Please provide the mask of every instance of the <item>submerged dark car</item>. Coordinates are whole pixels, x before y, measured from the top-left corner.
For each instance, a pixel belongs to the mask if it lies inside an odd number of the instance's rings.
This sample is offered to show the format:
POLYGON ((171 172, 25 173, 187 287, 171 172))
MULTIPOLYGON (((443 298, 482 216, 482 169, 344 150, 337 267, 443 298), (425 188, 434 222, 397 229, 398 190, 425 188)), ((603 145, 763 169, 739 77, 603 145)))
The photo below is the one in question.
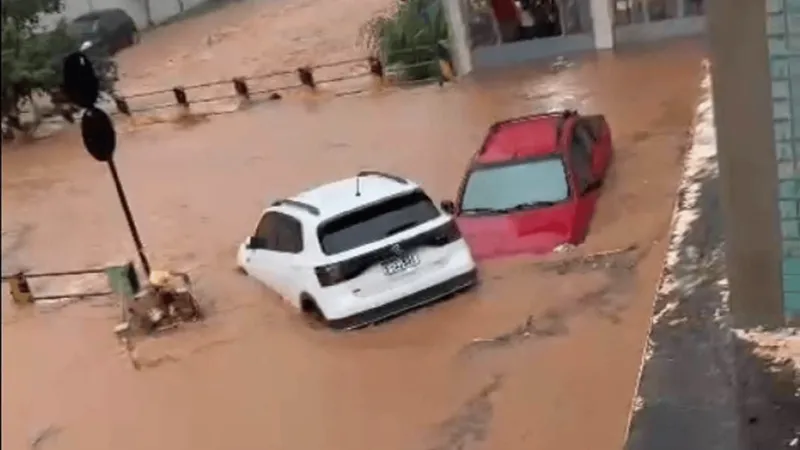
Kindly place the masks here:
POLYGON ((66 30, 70 37, 77 42, 81 50, 89 54, 111 56, 123 49, 138 43, 139 39, 139 31, 133 19, 122 9, 114 8, 97 10, 79 16, 68 23, 66 30))
POLYGON ((80 50, 91 60, 100 79, 102 91, 110 90, 112 83, 118 79, 117 66, 112 56, 121 50, 135 44, 139 41, 139 32, 135 23, 129 15, 121 9, 113 8, 97 10, 81 15, 55 30, 48 32, 50 39, 56 39, 63 44, 60 50, 55 52, 52 62, 52 68, 60 79, 64 58, 71 53, 80 50))

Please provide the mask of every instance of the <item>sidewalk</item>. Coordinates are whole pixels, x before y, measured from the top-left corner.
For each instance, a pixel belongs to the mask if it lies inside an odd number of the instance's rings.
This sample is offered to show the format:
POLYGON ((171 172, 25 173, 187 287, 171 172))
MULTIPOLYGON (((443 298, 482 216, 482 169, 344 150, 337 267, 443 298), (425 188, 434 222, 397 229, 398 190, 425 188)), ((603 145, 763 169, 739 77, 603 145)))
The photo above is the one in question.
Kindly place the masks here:
POLYGON ((657 295, 647 348, 625 450, 736 450, 798 448, 798 440, 793 440, 800 432, 800 391, 794 392, 800 382, 790 363, 771 362, 758 355, 755 343, 739 338, 728 325, 727 284, 724 260, 722 215, 720 205, 712 104, 707 79, 705 100, 699 104, 692 147, 686 158, 686 167, 673 220, 673 231, 661 285, 657 295))

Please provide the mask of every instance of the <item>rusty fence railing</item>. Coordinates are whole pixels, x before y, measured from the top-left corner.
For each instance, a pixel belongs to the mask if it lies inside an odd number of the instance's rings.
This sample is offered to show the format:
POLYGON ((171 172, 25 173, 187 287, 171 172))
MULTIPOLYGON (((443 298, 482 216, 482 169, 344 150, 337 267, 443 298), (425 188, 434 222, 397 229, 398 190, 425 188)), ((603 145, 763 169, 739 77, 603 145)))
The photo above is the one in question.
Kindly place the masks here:
MULTIPOLYGON (((166 88, 129 94, 115 93, 110 96, 116 108, 115 114, 130 116, 144 112, 177 107, 189 109, 190 105, 234 99, 249 101, 260 99, 280 100, 282 92, 298 89, 315 90, 321 85, 361 78, 372 78, 394 85, 404 85, 437 81, 441 86, 452 79, 452 65, 448 58, 436 56, 431 59, 386 68, 379 58, 372 56, 364 58, 356 58, 253 75, 166 88), (424 66, 435 68, 432 72, 433 76, 422 79, 404 79, 403 73, 424 66), (329 77, 317 77, 319 70, 346 66, 351 66, 351 73, 329 77), (202 96, 191 95, 199 91, 226 86, 225 92, 202 96), (169 98, 151 105, 144 99, 157 97, 169 98), (265 80, 285 80, 277 84, 265 85, 265 80)), ((338 96, 355 94, 366 91, 364 88, 337 93, 338 96)), ((434 47, 414 47, 402 51, 411 52, 428 49, 432 51, 434 47)))

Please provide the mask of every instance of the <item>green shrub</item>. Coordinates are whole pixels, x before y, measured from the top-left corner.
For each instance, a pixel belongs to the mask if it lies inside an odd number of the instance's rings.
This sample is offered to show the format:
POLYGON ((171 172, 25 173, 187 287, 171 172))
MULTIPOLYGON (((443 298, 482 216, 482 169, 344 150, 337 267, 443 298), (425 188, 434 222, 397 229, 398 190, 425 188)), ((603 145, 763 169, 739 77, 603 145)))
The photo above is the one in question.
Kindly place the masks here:
POLYGON ((378 55, 389 70, 399 72, 404 79, 419 80, 439 76, 438 56, 447 49, 448 28, 440 0, 398 0, 390 12, 379 15, 366 23, 360 33, 361 39, 370 51, 378 55))

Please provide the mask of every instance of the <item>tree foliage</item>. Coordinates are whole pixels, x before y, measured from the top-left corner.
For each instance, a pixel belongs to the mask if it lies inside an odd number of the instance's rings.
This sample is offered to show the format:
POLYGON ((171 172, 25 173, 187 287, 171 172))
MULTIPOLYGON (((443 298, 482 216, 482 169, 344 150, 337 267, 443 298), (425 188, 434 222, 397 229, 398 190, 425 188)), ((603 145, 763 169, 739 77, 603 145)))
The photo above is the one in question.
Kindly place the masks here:
POLYGON ((42 14, 60 13, 63 7, 62 0, 2 0, 0 11, 2 22, 2 94, 1 102, 3 120, 8 121, 11 126, 19 128, 19 110, 22 102, 32 99, 33 95, 38 92, 48 93, 60 84, 59 76, 55 59, 61 53, 69 50, 74 43, 70 42, 62 24, 51 32, 42 32, 40 26, 42 14))
MULTIPOLYGON (((77 49, 78 43, 67 34, 66 25, 62 20, 53 30, 42 30, 41 23, 43 15, 60 13, 63 9, 63 0, 1 0, 0 11, 2 22, 2 82, 0 103, 3 122, 12 128, 23 129, 19 119, 21 106, 27 102, 35 109, 34 96, 50 97, 56 104, 64 100, 59 94, 59 88, 61 84, 61 62, 63 57, 77 49)), ((108 90, 113 86, 101 75, 104 89, 108 90)))
POLYGON ((63 0, 3 0, 0 3, 0 12, 2 15, 2 22, 4 26, 10 23, 18 23, 21 27, 32 30, 39 26, 43 14, 55 14, 63 11, 63 0))
POLYGON ((447 45, 448 28, 442 5, 440 0, 396 0, 396 4, 388 12, 375 17, 366 23, 360 32, 363 43, 373 52, 377 53, 387 66, 397 68, 409 79, 421 79, 433 77, 438 73, 437 49, 447 45))

